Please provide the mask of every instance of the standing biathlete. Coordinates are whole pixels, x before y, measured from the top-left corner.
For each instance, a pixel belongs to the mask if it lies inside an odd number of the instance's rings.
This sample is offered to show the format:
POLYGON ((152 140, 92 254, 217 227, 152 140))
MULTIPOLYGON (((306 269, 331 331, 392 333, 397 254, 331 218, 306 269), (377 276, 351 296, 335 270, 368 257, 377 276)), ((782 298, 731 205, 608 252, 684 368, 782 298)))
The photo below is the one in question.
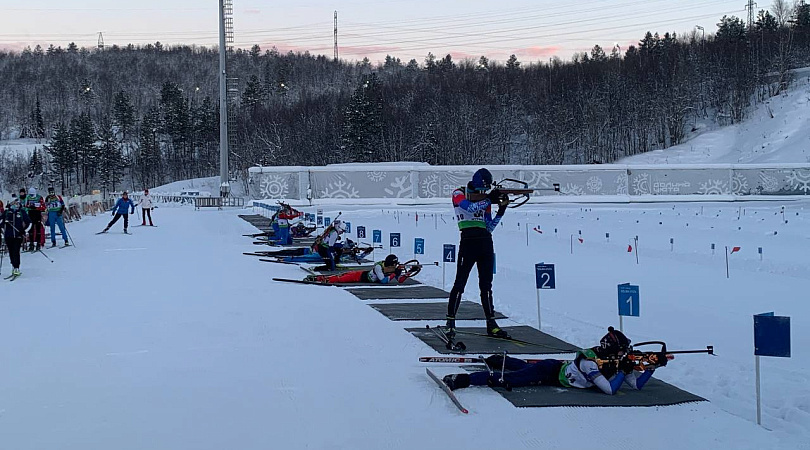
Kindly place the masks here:
POLYGON ((302 216, 304 214, 286 204, 282 204, 281 210, 278 212, 277 219, 276 242, 281 245, 290 245, 294 242, 290 233, 290 221, 302 216))
MULTIPOLYGON (((12 278, 20 277, 20 252, 25 235, 26 230, 31 223, 28 215, 19 199, 15 199, 7 205, 0 219, 0 233, 3 234, 8 251, 10 261, 12 265, 12 278)), ((24 198, 25 191, 21 190, 21 194, 24 198)))
POLYGON ((69 240, 62 215, 66 207, 62 197, 56 194, 54 187, 48 187, 48 195, 45 199, 45 202, 48 214, 48 221, 50 228, 51 248, 56 246, 55 228, 58 226, 64 240, 65 246, 69 246, 69 240))
POLYGON ((30 232, 29 248, 28 249, 29 252, 39 251, 45 242, 44 227, 42 221, 42 214, 46 209, 45 203, 43 197, 38 194, 36 188, 32 187, 28 191, 27 197, 23 196, 25 190, 21 190, 21 198, 24 198, 23 203, 24 208, 30 219, 32 224, 30 232))
POLYGON ((481 301, 486 319, 487 333, 493 337, 509 338, 508 333, 499 327, 494 318, 495 314, 493 300, 492 285, 494 266, 494 249, 492 234, 505 212, 509 202, 508 198, 495 195, 488 196, 487 191, 491 188, 493 181, 492 174, 486 169, 482 168, 476 172, 466 188, 462 187, 455 190, 452 195, 452 200, 461 235, 455 281, 449 297, 446 326, 451 337, 455 334, 455 319, 469 275, 474 265, 477 265, 481 301), (491 216, 491 207, 493 203, 498 204, 499 208, 495 217, 491 216))
POLYGON ((101 233, 106 233, 111 227, 114 224, 123 216, 124 226, 123 230, 125 234, 128 233, 128 213, 135 213, 135 204, 128 197, 128 192, 124 191, 112 209, 114 216, 112 219, 101 233))

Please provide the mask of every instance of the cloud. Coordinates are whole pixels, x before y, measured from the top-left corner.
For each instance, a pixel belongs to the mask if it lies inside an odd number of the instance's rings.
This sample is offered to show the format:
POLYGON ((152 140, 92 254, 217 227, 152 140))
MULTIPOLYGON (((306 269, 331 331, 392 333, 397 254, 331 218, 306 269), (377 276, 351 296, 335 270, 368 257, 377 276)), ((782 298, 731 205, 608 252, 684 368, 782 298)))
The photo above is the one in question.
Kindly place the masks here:
POLYGON ((512 52, 517 56, 527 57, 532 58, 542 58, 554 56, 556 54, 562 49, 560 46, 552 45, 554 46, 534 46, 517 49, 512 52))

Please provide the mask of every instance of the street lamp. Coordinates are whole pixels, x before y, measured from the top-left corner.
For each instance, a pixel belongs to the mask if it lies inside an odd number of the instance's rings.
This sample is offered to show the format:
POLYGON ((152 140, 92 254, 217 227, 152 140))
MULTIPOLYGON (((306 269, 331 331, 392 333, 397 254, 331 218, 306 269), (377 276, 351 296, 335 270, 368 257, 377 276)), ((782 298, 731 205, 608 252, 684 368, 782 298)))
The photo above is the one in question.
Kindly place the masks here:
POLYGON ((705 41, 705 28, 703 26, 697 25, 696 24, 696 29, 703 31, 702 32, 702 41, 705 41))

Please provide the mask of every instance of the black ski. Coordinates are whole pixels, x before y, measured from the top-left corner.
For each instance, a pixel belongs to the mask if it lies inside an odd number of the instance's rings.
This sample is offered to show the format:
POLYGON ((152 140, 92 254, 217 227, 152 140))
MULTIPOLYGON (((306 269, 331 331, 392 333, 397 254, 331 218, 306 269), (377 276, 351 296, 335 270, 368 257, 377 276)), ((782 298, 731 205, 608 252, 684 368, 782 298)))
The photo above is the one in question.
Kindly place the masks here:
POLYGON ((291 279, 277 278, 273 278, 272 280, 281 282, 285 282, 303 284, 313 285, 326 286, 333 286, 331 285, 326 283, 314 281, 302 280, 291 279))
POLYGON ((429 377, 436 382, 443 391, 447 394, 450 399, 459 410, 464 414, 468 414, 469 412, 459 401, 451 389, 445 383, 428 368, 426 368, 426 372, 429 377))
POLYGON ((261 262, 277 263, 282 264, 293 265, 297 265, 300 263, 289 262, 285 261, 281 261, 268 259, 260 259, 261 262))

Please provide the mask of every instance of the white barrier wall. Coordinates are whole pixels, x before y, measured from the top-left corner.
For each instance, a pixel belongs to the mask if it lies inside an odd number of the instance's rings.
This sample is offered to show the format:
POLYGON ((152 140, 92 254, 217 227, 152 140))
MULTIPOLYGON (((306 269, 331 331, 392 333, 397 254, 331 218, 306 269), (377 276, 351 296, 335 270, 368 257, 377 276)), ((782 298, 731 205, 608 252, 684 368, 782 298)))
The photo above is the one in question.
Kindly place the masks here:
MULTIPOLYGON (((533 188, 551 188, 555 182, 560 184, 560 192, 538 191, 534 197, 543 201, 573 201, 579 200, 623 201, 688 200, 695 200, 694 196, 709 197, 713 200, 729 200, 759 197, 810 195, 810 164, 775 164, 771 165, 642 165, 636 166, 614 165, 562 166, 487 166, 496 179, 513 178, 525 181, 533 188)), ((437 199, 446 199, 455 188, 465 185, 480 166, 431 166, 424 164, 399 164, 354 164, 317 167, 255 167, 250 169, 250 196, 254 199, 279 199, 302 200, 352 199, 369 200, 400 199, 413 201, 437 199)))

